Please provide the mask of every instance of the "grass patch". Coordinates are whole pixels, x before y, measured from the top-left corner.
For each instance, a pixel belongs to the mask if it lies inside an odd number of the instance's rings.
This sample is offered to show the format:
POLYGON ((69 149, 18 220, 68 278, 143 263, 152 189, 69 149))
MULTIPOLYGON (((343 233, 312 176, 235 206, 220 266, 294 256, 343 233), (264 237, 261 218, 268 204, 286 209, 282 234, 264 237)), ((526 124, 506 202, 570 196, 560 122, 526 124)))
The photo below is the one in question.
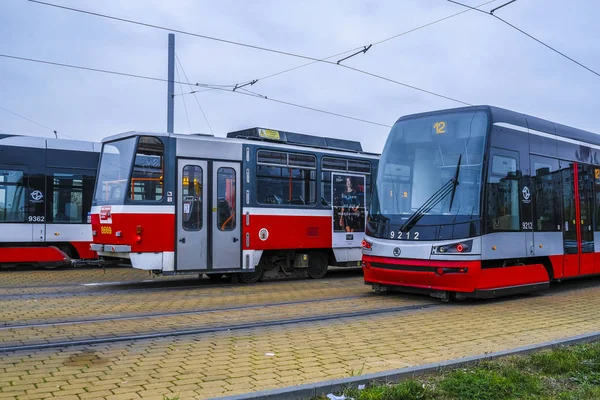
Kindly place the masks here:
MULTIPOLYGON (((484 361, 465 368, 449 369, 417 378, 403 381, 397 384, 374 385, 362 390, 348 389, 343 392, 347 399, 352 398, 356 400, 446 400, 454 399, 469 400, 547 399, 573 400, 600 399, 600 342, 596 342, 541 351, 530 355, 505 357, 492 361, 484 361)), ((328 399, 323 395, 319 400, 328 399)))

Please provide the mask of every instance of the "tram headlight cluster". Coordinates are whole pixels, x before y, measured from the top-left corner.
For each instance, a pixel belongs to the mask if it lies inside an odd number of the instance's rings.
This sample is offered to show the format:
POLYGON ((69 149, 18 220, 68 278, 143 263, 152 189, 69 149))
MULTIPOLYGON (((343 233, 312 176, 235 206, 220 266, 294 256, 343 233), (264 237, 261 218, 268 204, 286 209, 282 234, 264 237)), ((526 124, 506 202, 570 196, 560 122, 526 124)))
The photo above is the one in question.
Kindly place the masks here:
POLYGON ((432 247, 432 254, 458 254, 467 253, 471 252, 472 246, 472 239, 467 241, 463 241, 455 243, 440 245, 432 247))

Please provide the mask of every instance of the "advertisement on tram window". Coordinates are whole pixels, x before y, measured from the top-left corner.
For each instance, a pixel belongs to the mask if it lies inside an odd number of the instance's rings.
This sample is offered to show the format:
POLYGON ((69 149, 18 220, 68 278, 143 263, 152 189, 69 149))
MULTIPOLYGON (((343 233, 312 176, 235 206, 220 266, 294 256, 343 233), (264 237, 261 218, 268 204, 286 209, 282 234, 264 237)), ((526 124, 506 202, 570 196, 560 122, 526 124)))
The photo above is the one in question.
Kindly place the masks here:
POLYGON ((365 211, 365 176, 359 176, 355 175, 334 173, 332 176, 332 194, 334 245, 339 246, 360 244, 362 240, 365 229, 366 218, 365 211))

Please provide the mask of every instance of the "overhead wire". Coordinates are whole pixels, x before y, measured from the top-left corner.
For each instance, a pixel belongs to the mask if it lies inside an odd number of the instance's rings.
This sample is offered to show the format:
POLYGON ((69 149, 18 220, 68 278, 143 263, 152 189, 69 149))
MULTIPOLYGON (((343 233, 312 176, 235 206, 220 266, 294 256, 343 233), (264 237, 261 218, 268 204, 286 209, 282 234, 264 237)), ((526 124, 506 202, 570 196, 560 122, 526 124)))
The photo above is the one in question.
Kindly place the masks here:
MULTIPOLYGON (((75 66, 68 64, 52 62, 22 57, 11 56, 4 54, 0 54, 0 57, 6 57, 11 59, 15 59, 23 61, 37 62, 39 63, 65 67, 76 68, 98 72, 104 72, 112 74, 125 76, 142 79, 149 79, 155 81, 168 82, 168 80, 159 78, 154 78, 136 74, 124 73, 116 71, 101 70, 99 69, 75 66)), ((391 127, 388 125, 337 113, 312 107, 281 100, 270 98, 263 96, 264 99, 275 102, 295 107, 311 110, 325 114, 334 115, 344 118, 385 127, 391 127)), ((248 95, 249 94, 243 92, 230 90, 231 85, 213 85, 196 83, 194 84, 190 84, 182 82, 184 85, 197 86, 212 90, 217 90, 248 95)))
POLYGON ((493 17, 526 36, 544 46, 552 51, 569 60, 579 66, 596 75, 600 77, 600 73, 567 55, 561 51, 528 33, 522 29, 509 22, 493 13, 495 11, 507 5, 515 2, 517 0, 512 0, 488 12, 481 10, 454 0, 446 0, 449 2, 471 9, 481 12, 485 14, 493 17))
MULTIPOLYGON (((104 69, 88 67, 78 65, 56 62, 45 60, 23 57, 0 53, 0 57, 43 64, 75 69, 122 76, 161 82, 168 82, 168 79, 154 77, 136 74, 104 69)), ((231 85, 220 85, 199 83, 191 84, 179 81, 175 81, 174 83, 182 83, 186 85, 204 87, 234 87, 231 85)))
MULTIPOLYGON (((191 32, 133 20, 110 15, 46 2, 38 0, 27 0, 30 2, 51 7, 118 21, 186 35, 253 49, 293 57, 309 60, 312 62, 305 65, 292 68, 268 76, 263 78, 264 79, 279 75, 314 63, 320 62, 331 65, 343 67, 353 71, 408 88, 427 94, 466 105, 471 104, 430 90, 424 89, 373 73, 357 68, 349 68, 347 65, 329 61, 330 57, 323 59, 308 56, 296 53, 288 52, 226 39, 191 32)), ((379 41, 380 44, 395 37, 392 37, 379 41)), ((338 55, 346 54, 351 51, 340 53, 338 55)), ((483 4, 487 4, 496 0, 491 0, 483 4)), ((363 45, 353 50, 361 49, 363 45)), ((406 33, 395 35, 397 37, 406 33)), ((457 13, 455 16, 461 13, 457 13)))
POLYGON ((306 106, 270 97, 245 89, 241 89, 245 91, 233 91, 221 88, 215 88, 218 90, 225 91, 231 93, 235 93, 252 97, 257 97, 269 101, 277 103, 317 112, 356 121, 388 128, 391 128, 391 125, 389 125, 377 122, 359 118, 320 109, 314 107, 306 106))
MULTIPOLYGON (((397 38, 414 32, 436 24, 460 15, 470 11, 471 10, 464 10, 459 12, 451 14, 447 16, 430 22, 411 29, 377 41, 371 44, 371 46, 375 46, 397 38)), ((303 64, 274 73, 258 78, 256 79, 259 81, 263 81, 267 79, 287 73, 319 62, 323 62, 350 53, 354 52, 363 48, 363 46, 359 46, 352 49, 323 58, 318 60, 303 64)), ((498 0, 489 0, 472 8, 479 8, 494 2, 498 0)))
MULTIPOLYGON (((182 99, 185 113, 190 133, 192 132, 192 130, 186 103, 185 96, 182 96, 182 99)), ((176 63, 175 65, 175 70, 177 74, 178 79, 180 80, 181 78, 179 73, 179 69, 176 63)), ((180 82, 180 89, 182 93, 183 91, 183 86, 180 82)))
MULTIPOLYGON (((54 134, 57 139, 58 134, 57 130, 51 128, 46 125, 43 124, 30 118, 26 117, 15 112, 7 109, 3 107, 0 107, 0 110, 2 110, 13 115, 46 129, 50 131, 54 134)), ((61 135, 67 136, 69 135, 65 135, 61 133, 61 135)))
MULTIPOLYGON (((200 91, 193 91, 189 94, 193 94, 193 95, 200 110, 211 133, 212 134, 214 135, 214 133, 210 123, 205 113, 203 108, 200 103, 199 99, 197 97, 197 93, 200 91)), ((183 66, 177 54, 175 52, 176 59, 180 66, 184 76, 186 80, 191 86, 191 84, 183 66)), ((212 89, 200 90, 202 91, 211 90, 215 90, 211 88, 212 89)))

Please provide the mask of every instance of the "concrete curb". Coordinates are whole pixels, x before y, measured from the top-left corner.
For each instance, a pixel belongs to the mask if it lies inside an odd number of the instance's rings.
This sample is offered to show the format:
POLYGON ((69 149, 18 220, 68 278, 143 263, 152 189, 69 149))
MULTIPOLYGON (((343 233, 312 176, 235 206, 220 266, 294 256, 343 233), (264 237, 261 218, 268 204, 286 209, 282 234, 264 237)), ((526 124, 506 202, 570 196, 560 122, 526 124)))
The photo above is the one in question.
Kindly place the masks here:
POLYGON ((385 371, 365 375, 287 387, 279 389, 267 390, 237 395, 214 398, 210 400, 247 400, 251 399, 270 400, 305 400, 331 393, 338 393, 349 386, 354 387, 364 384, 369 385, 375 382, 386 383, 394 383, 420 375, 436 371, 440 369, 455 368, 485 360, 489 360, 510 355, 525 354, 554 347, 595 341, 600 339, 600 330, 590 333, 517 348, 450 360, 418 366, 385 371))

